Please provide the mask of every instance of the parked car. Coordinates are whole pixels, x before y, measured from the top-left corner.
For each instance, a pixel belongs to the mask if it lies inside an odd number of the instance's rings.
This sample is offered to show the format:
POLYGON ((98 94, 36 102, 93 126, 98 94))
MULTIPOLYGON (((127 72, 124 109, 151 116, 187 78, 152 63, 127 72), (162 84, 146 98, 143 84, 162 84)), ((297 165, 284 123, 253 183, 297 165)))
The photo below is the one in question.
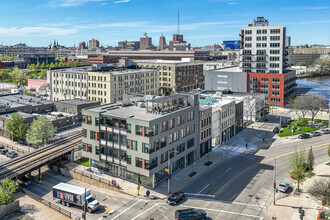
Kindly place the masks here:
POLYGON ((179 210, 175 211, 175 219, 178 220, 195 219, 205 220, 207 219, 207 215, 205 211, 203 210, 189 209, 185 209, 183 210, 179 210))
POLYGON ((275 127, 273 130, 273 133, 279 133, 280 129, 279 127, 275 127))
POLYGON ((0 149, 0 154, 5 155, 6 155, 6 154, 8 151, 8 149, 0 149))
POLYGON ((12 151, 13 152, 8 152, 7 151, 6 156, 10 158, 14 158, 18 156, 18 154, 17 153, 12 151))
POLYGON ((311 137, 310 134, 304 133, 305 134, 301 134, 297 137, 300 139, 306 139, 311 137))
POLYGON ((171 205, 176 205, 178 202, 183 200, 185 196, 183 192, 177 192, 173 193, 169 198, 168 196, 167 203, 171 205))
POLYGON ((322 129, 321 132, 323 134, 330 134, 330 128, 325 128, 327 129, 322 129))
POLYGON ((31 184, 31 180, 27 177, 25 176, 21 176, 23 177, 19 177, 17 180, 18 183, 23 186, 27 186, 31 184))
POLYGON ((317 131, 312 131, 314 132, 310 132, 310 136, 313 137, 317 136, 321 136, 321 133, 317 131))
POLYGON ((277 188, 278 190, 282 192, 286 192, 290 186, 288 183, 284 182, 282 182, 282 184, 281 182, 277 188))
POLYGON ((0 149, 4 149, 6 148, 2 145, 0 145, 0 149))

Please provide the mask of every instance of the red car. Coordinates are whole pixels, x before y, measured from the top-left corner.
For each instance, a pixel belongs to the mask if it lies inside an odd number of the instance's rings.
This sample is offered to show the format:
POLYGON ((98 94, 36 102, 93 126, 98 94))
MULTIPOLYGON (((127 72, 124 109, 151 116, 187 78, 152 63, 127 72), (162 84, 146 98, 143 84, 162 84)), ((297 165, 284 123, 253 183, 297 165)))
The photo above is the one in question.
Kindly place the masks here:
POLYGON ((300 172, 296 170, 293 170, 290 175, 290 176, 292 179, 296 179, 296 175, 300 172))

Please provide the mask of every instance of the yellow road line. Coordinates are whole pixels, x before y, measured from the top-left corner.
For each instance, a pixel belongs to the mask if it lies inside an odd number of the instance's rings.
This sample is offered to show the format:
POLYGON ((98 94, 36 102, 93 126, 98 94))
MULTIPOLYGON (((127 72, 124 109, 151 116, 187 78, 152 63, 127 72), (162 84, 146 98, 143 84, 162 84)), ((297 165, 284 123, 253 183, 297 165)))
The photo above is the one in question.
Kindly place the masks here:
MULTIPOLYGON (((221 187, 220 188, 215 194, 216 195, 225 187, 236 178, 248 169, 258 164, 263 163, 264 163, 273 159, 289 155, 294 153, 296 151, 292 151, 280 155, 274 156, 270 158, 265 159, 258 163, 256 163, 246 168, 237 174, 229 180, 221 187)), ((313 149, 325 146, 330 144, 330 143, 325 143, 327 144, 323 144, 312 147, 312 149, 313 149)), ((310 149, 310 147, 309 147, 304 148, 297 151, 306 150, 310 149)))
MULTIPOLYGON (((260 163, 264 163, 270 160, 281 157, 289 155, 295 153, 295 151, 290 151, 292 152, 289 152, 279 155, 268 158, 261 161, 260 163)), ((325 146, 330 144, 330 143, 324 143, 326 144, 316 145, 318 146, 313 146, 312 149, 313 149, 325 146)), ((300 151, 305 150, 309 150, 310 148, 311 147, 306 147, 297 151, 300 151)))

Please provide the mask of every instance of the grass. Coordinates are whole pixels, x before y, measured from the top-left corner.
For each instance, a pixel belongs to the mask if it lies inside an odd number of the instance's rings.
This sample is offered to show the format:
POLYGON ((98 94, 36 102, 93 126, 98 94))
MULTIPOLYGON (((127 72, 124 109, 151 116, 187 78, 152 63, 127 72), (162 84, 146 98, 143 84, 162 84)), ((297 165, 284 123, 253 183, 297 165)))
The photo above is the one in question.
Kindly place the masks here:
MULTIPOLYGON (((296 125, 297 120, 293 120, 290 124, 290 129, 294 124, 295 128, 295 132, 294 130, 293 135, 297 135, 309 132, 316 131, 317 129, 318 128, 310 127, 300 127, 301 128, 300 132, 297 128, 299 127, 296 125)), ((292 132, 286 126, 281 132, 279 135, 279 137, 281 137, 292 136, 292 132)), ((322 121, 323 126, 327 127, 328 125, 328 121, 326 120, 314 119, 315 124, 316 123, 321 123, 322 121)), ((313 119, 309 118, 306 118, 307 121, 311 121, 313 119)))
POLYGON ((87 167, 89 167, 89 159, 88 159, 85 161, 79 162, 80 165, 87 167))

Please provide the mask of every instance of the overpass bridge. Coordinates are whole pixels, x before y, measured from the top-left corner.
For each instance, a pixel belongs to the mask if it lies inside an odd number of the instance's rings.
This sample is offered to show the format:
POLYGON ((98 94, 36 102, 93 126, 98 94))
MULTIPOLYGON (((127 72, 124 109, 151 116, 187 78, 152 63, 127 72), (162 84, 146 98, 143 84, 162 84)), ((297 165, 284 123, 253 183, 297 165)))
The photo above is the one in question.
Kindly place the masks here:
POLYGON ((10 160, 0 164, 0 180, 7 178, 10 179, 14 179, 21 176, 25 175, 35 170, 39 170, 39 180, 41 177, 40 172, 40 168, 45 165, 52 163, 58 160, 64 156, 71 153, 73 150, 78 149, 81 145, 81 138, 82 134, 81 133, 59 140, 52 144, 29 153, 10 160))

